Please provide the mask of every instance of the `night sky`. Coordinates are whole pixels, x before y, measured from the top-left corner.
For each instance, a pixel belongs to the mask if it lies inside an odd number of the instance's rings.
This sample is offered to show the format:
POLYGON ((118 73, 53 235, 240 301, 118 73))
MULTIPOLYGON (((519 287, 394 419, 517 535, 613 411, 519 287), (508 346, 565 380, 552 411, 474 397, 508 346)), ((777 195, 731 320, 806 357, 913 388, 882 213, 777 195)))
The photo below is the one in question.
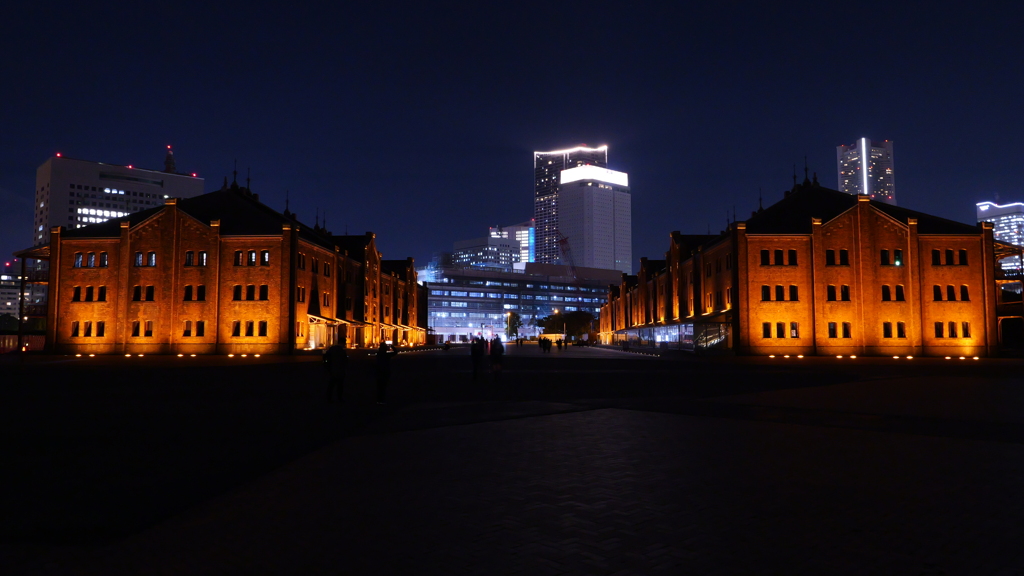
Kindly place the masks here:
POLYGON ((162 170, 165 145, 174 145, 178 169, 206 177, 206 191, 218 189, 237 158, 241 182, 250 168, 253 188, 265 203, 283 211, 286 189, 299 218, 311 224, 318 209, 334 233, 375 231, 385 259, 415 257, 419 266, 458 240, 484 235, 489 225, 517 223, 532 216, 532 151, 608 143, 611 168, 629 172, 632 191, 634 257, 662 258, 671 230, 699 233, 722 230, 734 207, 741 220, 757 207, 759 188, 770 205, 791 185, 794 163, 802 180, 804 156, 825 186, 836 187, 835 147, 863 136, 894 141, 897 204, 964 222, 973 222, 975 201, 1023 201, 1021 146, 1024 111, 1020 12, 1010 3, 825 2, 780 8, 766 3, 468 3, 337 3, 327 10, 290 4, 89 3, 21 2, 5 8, 0 39, 0 255, 30 246, 35 169, 55 152, 76 158, 162 170))

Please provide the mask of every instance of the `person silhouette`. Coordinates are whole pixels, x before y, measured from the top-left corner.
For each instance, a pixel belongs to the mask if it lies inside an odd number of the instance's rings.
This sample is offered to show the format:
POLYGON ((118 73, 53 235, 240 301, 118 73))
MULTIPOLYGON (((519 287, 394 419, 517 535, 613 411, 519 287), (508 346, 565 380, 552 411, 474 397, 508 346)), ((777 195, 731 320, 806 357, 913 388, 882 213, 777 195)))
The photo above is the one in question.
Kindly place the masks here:
POLYGON ((399 353, 385 342, 381 342, 376 354, 376 382, 377 404, 385 404, 387 388, 391 373, 390 362, 392 357, 399 353))
POLYGON ((345 346, 346 340, 342 338, 326 350, 323 357, 324 365, 328 372, 329 381, 327 391, 327 401, 332 403, 335 391, 337 394, 337 398, 339 402, 343 402, 343 391, 347 361, 347 351, 345 346))

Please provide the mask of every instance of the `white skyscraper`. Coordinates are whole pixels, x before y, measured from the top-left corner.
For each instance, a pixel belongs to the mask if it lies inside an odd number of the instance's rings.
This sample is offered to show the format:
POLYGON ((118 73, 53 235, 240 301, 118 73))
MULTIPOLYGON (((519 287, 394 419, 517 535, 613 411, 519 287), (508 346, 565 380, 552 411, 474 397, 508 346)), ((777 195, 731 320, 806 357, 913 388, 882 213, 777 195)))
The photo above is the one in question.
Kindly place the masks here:
POLYGON ((33 246, 49 243, 49 229, 54 226, 64 226, 71 229, 163 205, 163 200, 168 197, 187 198, 203 194, 204 180, 195 176, 177 173, 172 152, 168 146, 164 172, 68 158, 58 155, 50 158, 37 169, 33 231, 33 246))
POLYGON ((894 180, 893 141, 886 140, 881 143, 862 138, 852 145, 841 145, 837 147, 838 190, 851 194, 866 195, 872 199, 896 205, 894 180))
POLYGON ((569 264, 567 252, 571 253, 572 263, 579 267, 620 270, 630 274, 632 267, 631 232, 631 196, 626 173, 607 169, 607 146, 592 148, 582 146, 565 150, 535 153, 535 188, 536 262, 569 264))
MULTIPOLYGON (((978 222, 986 221, 994 223, 994 238, 998 241, 1019 246, 1024 246, 1024 203, 1019 202, 1003 205, 996 204, 991 202, 981 202, 976 205, 978 222)), ((1009 258, 1005 258, 1000 261, 1003 270, 1021 270, 1021 261, 1019 255, 1009 258)))

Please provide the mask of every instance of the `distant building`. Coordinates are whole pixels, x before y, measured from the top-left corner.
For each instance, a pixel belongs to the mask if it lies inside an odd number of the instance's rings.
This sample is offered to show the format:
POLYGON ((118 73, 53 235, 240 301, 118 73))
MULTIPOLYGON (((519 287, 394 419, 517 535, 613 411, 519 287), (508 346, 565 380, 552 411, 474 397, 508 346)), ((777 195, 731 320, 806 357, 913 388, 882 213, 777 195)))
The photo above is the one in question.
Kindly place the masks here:
POLYGON ((535 224, 533 219, 522 223, 506 226, 491 227, 489 231, 489 236, 493 238, 507 239, 515 241, 519 248, 519 255, 515 262, 520 269, 524 267, 527 262, 536 262, 536 247, 535 224))
POLYGON ((506 272, 466 269, 440 269, 430 282, 425 283, 428 306, 428 324, 439 341, 465 342, 476 336, 491 338, 496 335, 504 339, 508 313, 518 313, 523 324, 519 332, 522 337, 536 336, 543 330, 537 326, 537 321, 555 313, 582 311, 590 313, 597 317, 609 284, 617 281, 622 273, 612 270, 577 269, 577 277, 573 278, 566 266, 534 263, 527 263, 522 272, 506 272))
POLYGON ((19 313, 20 294, 19 296, 20 282, 19 270, 16 261, 6 261, 0 268, 0 316, 9 316, 17 319, 19 313))
POLYGON ((574 148, 547 152, 534 152, 535 189, 534 194, 534 221, 536 228, 536 240, 535 261, 539 263, 553 264, 561 262, 561 252, 559 246, 559 205, 562 171, 584 165, 606 167, 608 162, 607 146, 592 148, 582 145, 574 148))
POLYGON ((19 257, 50 261, 49 273, 38 281, 47 283, 51 292, 46 307, 46 349, 59 353, 177 353, 181 354, 278 353, 325 348, 344 336, 350 346, 375 346, 383 340, 401 344, 422 344, 426 329, 418 325, 416 274, 411 260, 382 261, 372 233, 355 236, 335 236, 318 226, 306 227, 287 211, 282 214, 259 202, 258 196, 235 184, 216 192, 185 199, 166 198, 156 206, 108 221, 67 230, 62 226, 50 228, 48 244, 17 253, 19 257))
POLYGON ((562 250, 563 256, 567 257, 566 251, 571 250, 571 262, 580 267, 618 270, 628 274, 632 271, 631 225, 631 198, 627 174, 600 167, 587 165, 563 170, 560 175, 559 212, 558 216, 559 230, 566 238, 562 250))
MULTIPOLYGON (((1005 243, 1024 247, 1024 203, 1019 202, 1003 205, 996 204, 992 202, 981 202, 976 205, 978 223, 984 221, 993 223, 995 239, 1005 243)), ((1021 271, 1021 257, 1019 255, 1001 260, 1001 265, 1004 270, 1010 270, 1021 271)))
POLYGON ((165 198, 189 198, 203 194, 204 180, 193 175, 177 173, 172 151, 168 146, 164 171, 147 170, 133 166, 121 166, 69 158, 58 155, 50 158, 37 169, 32 243, 36 246, 48 243, 50 227, 59 226, 71 229, 120 217, 162 205, 165 198))
POLYGON ((894 178, 893 141, 874 142, 862 137, 855 144, 837 146, 838 190, 850 194, 867 196, 871 199, 895 205, 896 201, 894 178))
POLYGON ((449 263, 446 267, 496 270, 501 271, 510 271, 514 268, 522 270, 526 262, 531 262, 534 254, 534 229, 532 220, 517 225, 491 227, 486 236, 455 242, 449 263))
POLYGON ((1005 281, 995 262, 1014 254, 1014 247, 994 240, 992 223, 964 224, 821 187, 807 181, 786 194, 785 198, 716 236, 688 236, 674 232, 664 260, 643 260, 637 276, 625 276, 611 291, 601 313, 601 339, 607 343, 698 350, 720 349, 755 355, 877 355, 970 357, 992 355, 1010 334, 1020 334, 1022 310, 1019 296, 1000 287, 1005 281))

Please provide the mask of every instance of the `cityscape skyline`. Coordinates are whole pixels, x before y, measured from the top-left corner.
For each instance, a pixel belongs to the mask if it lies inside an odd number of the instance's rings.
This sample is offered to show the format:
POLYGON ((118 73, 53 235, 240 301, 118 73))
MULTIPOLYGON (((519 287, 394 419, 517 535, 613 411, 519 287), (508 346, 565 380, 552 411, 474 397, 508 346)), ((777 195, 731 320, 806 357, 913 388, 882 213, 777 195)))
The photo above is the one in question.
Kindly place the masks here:
POLYGON ((666 229, 698 234, 722 230, 735 209, 739 220, 762 196, 766 204, 779 199, 805 158, 822 183, 833 181, 834 147, 855 137, 879 136, 900 142, 900 205, 963 222, 974 221, 974 205, 998 195, 1015 202, 1024 194, 1015 176, 1015 129, 1024 115, 1013 103, 1022 83, 1018 72, 1005 69, 1006 55, 1018 52, 1008 18, 997 8, 970 13, 939 7, 925 23, 908 7, 888 7, 884 20, 870 19, 872 30, 893 40, 868 46, 867 59, 884 52, 887 68, 868 72, 840 67, 841 54, 802 49, 779 30, 819 30, 822 22, 841 22, 831 33, 839 37, 861 29, 868 19, 820 6, 804 9, 757 8, 738 17, 722 7, 670 8, 655 15, 640 11, 554 15, 543 23, 524 11, 486 7, 444 16, 421 7, 395 16, 368 7, 345 15, 354 25, 340 44, 317 32, 330 15, 220 9, 195 19, 189 6, 177 5, 164 12, 133 11, 115 25, 103 14, 78 6, 49 19, 37 6, 17 6, 11 19, 22 24, 0 41, 9 57, 3 64, 0 158, 0 248, 7 254, 26 247, 33 210, 34 170, 54 154, 159 170, 166 145, 173 145, 179 165, 199 174, 211 192, 236 168, 269 205, 283 210, 285 202, 307 222, 323 215, 334 233, 380 231, 386 254, 414 257, 420 266, 457 239, 479 236, 479 224, 529 216, 532 178, 524 160, 537 148, 612 143, 616 165, 628 169, 633 185, 633 257, 661 255, 666 229), (584 42, 580 31, 614 24, 620 37, 646 39, 630 48, 584 42), (729 21, 728 34, 715 27, 695 27, 682 37, 672 22, 729 21), (82 45, 73 39, 82 27, 119 40, 82 45), (533 65, 553 52, 576 64, 556 70, 533 65), (153 61, 181 62, 183 73, 170 76, 152 66, 153 61), (187 37, 211 38, 201 49, 181 40, 187 37), (955 163, 934 154, 947 149, 959 152, 955 163), (542 88, 555 84, 575 87, 562 92, 542 88), (884 99, 875 95, 878 84, 887 86, 884 99), (32 39, 45 35, 54 41, 42 45, 32 39), (138 81, 123 81, 128 70, 138 81))

